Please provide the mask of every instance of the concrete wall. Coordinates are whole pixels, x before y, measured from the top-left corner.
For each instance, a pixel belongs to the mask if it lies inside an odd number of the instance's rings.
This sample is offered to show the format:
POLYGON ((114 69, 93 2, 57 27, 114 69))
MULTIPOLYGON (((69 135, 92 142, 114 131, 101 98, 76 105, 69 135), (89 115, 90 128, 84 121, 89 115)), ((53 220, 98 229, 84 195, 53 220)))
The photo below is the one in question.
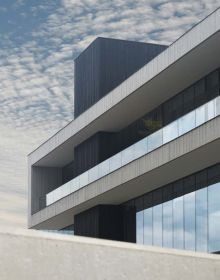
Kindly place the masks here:
POLYGON ((74 279, 93 280, 114 279, 157 280, 161 279, 166 280, 187 280, 191 279, 196 280, 216 280, 220 279, 220 256, 173 250, 162 249, 126 243, 108 241, 78 237, 71 237, 48 233, 44 233, 30 230, 22 230, 8 229, 0 232, 0 280, 15 280, 19 279, 36 280, 42 279, 59 280, 74 279))

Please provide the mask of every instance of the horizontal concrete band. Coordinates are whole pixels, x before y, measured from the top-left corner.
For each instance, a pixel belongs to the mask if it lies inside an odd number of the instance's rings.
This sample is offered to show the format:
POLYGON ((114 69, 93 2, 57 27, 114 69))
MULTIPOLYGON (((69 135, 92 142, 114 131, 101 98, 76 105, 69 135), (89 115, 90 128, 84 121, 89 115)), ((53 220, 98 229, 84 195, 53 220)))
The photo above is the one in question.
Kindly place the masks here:
POLYGON ((141 279, 155 280, 159 279, 168 280, 186 280, 190 279, 197 280, 216 280, 220 279, 220 256, 167 249, 148 247, 126 243, 116 242, 94 239, 79 237, 71 237, 55 234, 46 233, 29 230, 21 230, 9 229, 0 232, 0 264, 1 280, 6 280, 29 279, 33 280, 46 279, 60 279, 64 280, 73 279, 87 279, 92 280, 115 279, 141 279))
MULTIPOLYGON (((99 117, 128 97, 139 89, 153 78, 170 66, 217 32, 220 30, 220 9, 218 9, 197 25, 188 32, 186 33, 171 45, 164 51, 131 76, 121 84, 108 94, 91 107, 77 118, 71 122, 34 151, 29 156, 29 164, 33 165, 69 139, 90 124, 95 121, 96 122, 99 117)), ((204 61, 207 56, 202 56, 204 61)))
POLYGON ((28 227, 45 228, 62 228, 69 224, 63 224, 64 221, 70 224, 73 223, 73 216, 81 211, 98 204, 105 203, 118 204, 171 182, 214 164, 220 161, 219 153, 215 153, 220 147, 220 116, 203 125, 150 153, 134 161, 89 185, 73 193, 51 205, 43 209, 31 217, 31 222, 28 227), (41 224, 46 221, 45 225, 41 224))

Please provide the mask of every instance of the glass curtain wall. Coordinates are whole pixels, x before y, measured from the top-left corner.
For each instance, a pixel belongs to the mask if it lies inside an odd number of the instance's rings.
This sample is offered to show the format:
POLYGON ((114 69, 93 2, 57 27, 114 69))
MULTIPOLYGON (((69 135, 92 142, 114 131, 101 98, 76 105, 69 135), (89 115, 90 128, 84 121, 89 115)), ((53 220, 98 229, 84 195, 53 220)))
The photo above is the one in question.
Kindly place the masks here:
POLYGON ((213 253, 220 252, 220 164, 219 164, 182 179, 151 192, 129 202, 136 206, 138 202, 136 217, 136 229, 137 243, 149 245, 161 246, 169 248, 174 248, 213 253))

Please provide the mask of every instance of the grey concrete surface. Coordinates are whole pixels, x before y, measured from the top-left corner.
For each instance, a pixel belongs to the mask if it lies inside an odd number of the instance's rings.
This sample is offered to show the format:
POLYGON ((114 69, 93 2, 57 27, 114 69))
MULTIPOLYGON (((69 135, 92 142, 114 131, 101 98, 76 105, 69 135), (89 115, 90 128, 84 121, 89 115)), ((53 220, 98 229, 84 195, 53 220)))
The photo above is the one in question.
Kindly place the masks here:
POLYGON ((141 279, 154 280, 161 279, 168 280, 216 280, 220 279, 220 256, 216 255, 203 254, 183 251, 171 250, 153 247, 147 247, 140 245, 87 238, 61 235, 31 230, 0 229, 0 280, 24 280, 29 279, 33 280, 46 279, 54 280, 77 279, 89 280, 128 279, 137 280, 141 279))

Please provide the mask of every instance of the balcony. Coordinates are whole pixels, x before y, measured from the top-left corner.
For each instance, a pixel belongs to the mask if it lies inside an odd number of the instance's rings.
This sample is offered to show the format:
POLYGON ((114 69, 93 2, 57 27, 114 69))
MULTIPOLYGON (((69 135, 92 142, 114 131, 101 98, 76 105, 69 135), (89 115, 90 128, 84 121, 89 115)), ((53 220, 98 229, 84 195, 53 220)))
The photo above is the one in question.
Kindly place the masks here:
POLYGON ((122 151, 111 157, 61 186, 46 195, 46 206, 50 205, 70 194, 103 177, 133 161, 151 152, 165 144, 181 136, 220 115, 220 96, 201 106, 164 127, 154 133, 139 141, 122 151))

